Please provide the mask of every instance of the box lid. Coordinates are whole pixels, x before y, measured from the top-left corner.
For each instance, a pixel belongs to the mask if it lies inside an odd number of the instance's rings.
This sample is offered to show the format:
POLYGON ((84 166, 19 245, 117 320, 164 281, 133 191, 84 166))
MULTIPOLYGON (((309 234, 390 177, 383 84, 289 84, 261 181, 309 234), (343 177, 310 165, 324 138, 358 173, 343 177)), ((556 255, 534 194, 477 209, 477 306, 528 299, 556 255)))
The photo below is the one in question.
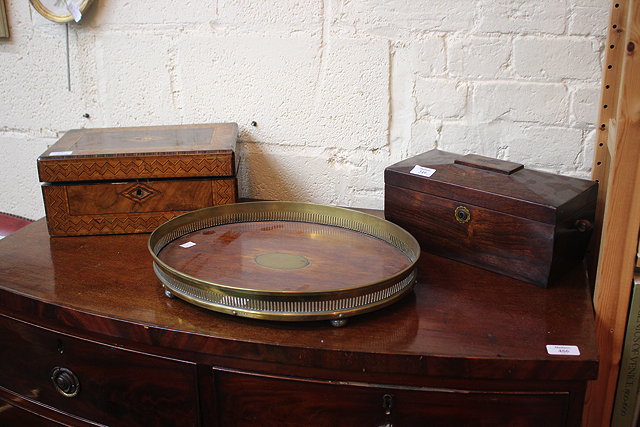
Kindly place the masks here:
POLYGON ((238 132, 237 123, 110 128, 96 129, 77 129, 69 131, 38 158, 38 171, 41 182, 55 182, 140 179, 183 177, 214 177, 234 176, 236 171, 234 154, 238 132))
POLYGON ((521 164, 499 160, 472 154, 462 155, 436 150, 432 150, 387 167, 385 171, 385 184, 405 188, 486 208, 545 223, 555 223, 561 218, 582 207, 591 199, 595 200, 597 189, 597 182, 528 169, 521 164), (424 168, 412 171, 417 166, 424 168))

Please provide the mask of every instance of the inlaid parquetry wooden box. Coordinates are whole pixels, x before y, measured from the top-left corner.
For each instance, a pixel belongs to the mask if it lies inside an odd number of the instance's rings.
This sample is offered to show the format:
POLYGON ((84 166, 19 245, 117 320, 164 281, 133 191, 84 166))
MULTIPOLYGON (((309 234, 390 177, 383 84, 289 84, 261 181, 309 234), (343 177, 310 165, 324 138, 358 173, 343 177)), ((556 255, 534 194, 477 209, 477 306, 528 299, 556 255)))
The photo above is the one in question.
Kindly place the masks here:
POLYGON ((238 131, 236 123, 71 130, 38 158, 38 170, 42 188, 49 232, 53 236, 136 233, 149 232, 175 216, 204 207, 236 202, 237 192, 235 149, 238 131))

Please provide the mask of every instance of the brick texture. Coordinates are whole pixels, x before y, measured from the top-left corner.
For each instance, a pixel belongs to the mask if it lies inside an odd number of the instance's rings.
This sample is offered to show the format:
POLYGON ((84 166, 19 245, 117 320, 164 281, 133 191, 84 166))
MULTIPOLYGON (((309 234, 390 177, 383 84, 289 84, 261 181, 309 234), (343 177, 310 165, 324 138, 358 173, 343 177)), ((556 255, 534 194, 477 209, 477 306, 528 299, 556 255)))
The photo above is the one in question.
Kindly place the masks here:
POLYGON ((95 2, 79 23, 69 23, 69 55, 71 90, 67 86, 66 26, 45 20, 24 0, 5 0, 12 38, 0 43, 0 112, 0 138, 4 185, 0 197, 0 210, 35 219, 45 215, 35 168, 37 155, 70 128, 178 124, 231 121, 240 124, 240 196, 381 208, 383 204, 383 168, 404 158, 433 148, 498 157, 552 172, 588 178, 592 160, 604 43, 610 3, 604 0, 387 0, 302 0, 290 3, 279 0, 157 0, 152 5, 122 0, 95 2))

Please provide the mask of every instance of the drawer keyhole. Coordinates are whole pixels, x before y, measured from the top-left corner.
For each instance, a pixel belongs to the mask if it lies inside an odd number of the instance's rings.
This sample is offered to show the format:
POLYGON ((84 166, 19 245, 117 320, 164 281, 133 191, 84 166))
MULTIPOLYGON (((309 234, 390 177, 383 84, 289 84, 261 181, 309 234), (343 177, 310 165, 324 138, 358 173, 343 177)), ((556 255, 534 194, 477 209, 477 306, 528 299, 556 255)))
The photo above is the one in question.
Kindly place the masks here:
POLYGON ((392 406, 393 404, 393 397, 389 394, 384 394, 382 400, 382 404, 384 411, 385 415, 391 415, 392 406))
POLYGON ((389 394, 384 394, 382 397, 382 406, 384 411, 385 417, 385 422, 378 427, 393 427, 393 423, 391 421, 391 417, 393 401, 393 396, 389 394))
POLYGON ((78 377, 70 370, 66 368, 54 367, 51 373, 51 379, 53 383, 56 390, 66 397, 73 397, 77 395, 79 391, 80 385, 78 377))

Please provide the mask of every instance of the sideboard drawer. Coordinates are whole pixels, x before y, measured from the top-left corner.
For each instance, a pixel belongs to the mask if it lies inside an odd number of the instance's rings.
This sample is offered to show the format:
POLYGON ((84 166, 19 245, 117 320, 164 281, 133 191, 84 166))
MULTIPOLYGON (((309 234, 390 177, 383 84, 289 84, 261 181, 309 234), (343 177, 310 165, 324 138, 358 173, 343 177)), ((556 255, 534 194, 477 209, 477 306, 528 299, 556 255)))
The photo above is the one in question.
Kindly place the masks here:
POLYGON ((175 424, 178 419, 181 425, 198 425, 196 368, 194 364, 108 346, 48 330, 19 321, 0 316, 0 385, 29 400, 52 407, 67 414, 104 424, 148 425, 152 421, 156 424, 175 424))
POLYGON ((9 402, 5 401, 0 397, 0 425, 7 426, 26 426, 49 427, 59 427, 59 423, 53 421, 30 412, 14 405, 9 402))
POLYGON ((231 426, 280 425, 297 425, 301 422, 316 426, 375 426, 388 425, 407 426, 420 425, 439 426, 462 425, 485 426, 503 425, 532 426, 560 426, 566 423, 570 397, 568 392, 508 392, 459 390, 344 383, 269 376, 252 373, 213 369, 219 421, 219 425, 231 426))

